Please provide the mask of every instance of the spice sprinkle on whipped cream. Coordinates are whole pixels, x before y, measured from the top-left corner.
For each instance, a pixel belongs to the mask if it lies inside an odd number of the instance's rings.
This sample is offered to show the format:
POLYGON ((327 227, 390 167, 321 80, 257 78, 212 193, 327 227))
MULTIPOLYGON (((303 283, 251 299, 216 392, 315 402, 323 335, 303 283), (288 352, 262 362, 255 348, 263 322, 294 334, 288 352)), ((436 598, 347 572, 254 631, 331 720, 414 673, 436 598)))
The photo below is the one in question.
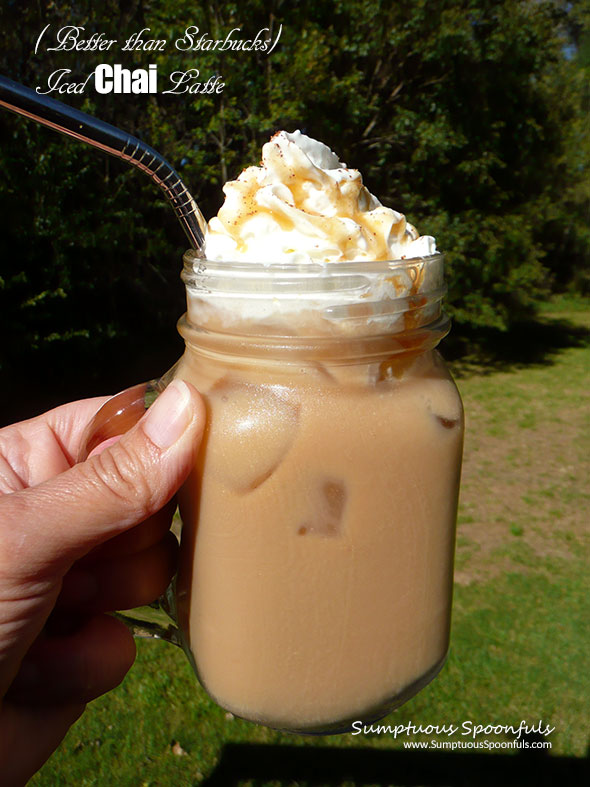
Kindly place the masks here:
POLYGON ((384 206, 364 187, 360 171, 349 168, 324 144, 309 137, 297 130, 292 133, 280 131, 263 146, 261 166, 247 167, 237 178, 224 185, 225 201, 217 216, 211 219, 207 228, 205 250, 206 258, 212 261, 318 263, 394 260, 428 256, 436 252, 435 239, 430 236, 420 236, 403 214, 384 206))

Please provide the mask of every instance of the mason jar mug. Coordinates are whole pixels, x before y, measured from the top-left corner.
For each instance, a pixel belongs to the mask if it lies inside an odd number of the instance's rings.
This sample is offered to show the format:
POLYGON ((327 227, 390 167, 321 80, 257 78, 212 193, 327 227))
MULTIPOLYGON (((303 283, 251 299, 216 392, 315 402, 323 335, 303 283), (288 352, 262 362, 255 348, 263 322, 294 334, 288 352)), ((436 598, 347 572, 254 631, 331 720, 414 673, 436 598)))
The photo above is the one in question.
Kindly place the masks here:
MULTIPOLYGON (((308 733, 343 732, 355 721, 372 722, 397 707, 427 684, 443 666, 449 643, 455 525, 463 438, 463 414, 459 394, 436 348, 450 327, 440 305, 445 291, 442 254, 408 260, 297 265, 211 262, 186 252, 184 270, 188 307, 178 326, 186 348, 175 368, 149 390, 159 390, 174 376, 193 383, 205 399, 208 422, 197 463, 179 494, 182 532, 179 570, 167 603, 174 622, 166 635, 184 648, 204 688, 219 705, 242 718, 279 729, 308 733)), ((144 411, 145 385, 113 399, 89 427, 87 451, 110 434, 105 422, 119 432, 144 411)))

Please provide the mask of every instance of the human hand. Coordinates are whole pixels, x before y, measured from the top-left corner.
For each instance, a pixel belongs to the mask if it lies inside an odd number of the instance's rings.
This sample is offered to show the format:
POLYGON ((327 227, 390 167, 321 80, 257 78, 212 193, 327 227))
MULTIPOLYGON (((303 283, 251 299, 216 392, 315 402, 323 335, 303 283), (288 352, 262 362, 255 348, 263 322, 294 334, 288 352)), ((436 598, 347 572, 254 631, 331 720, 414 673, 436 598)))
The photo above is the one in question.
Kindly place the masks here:
POLYGON ((85 708, 85 703, 119 684, 135 659, 135 644, 124 624, 104 612, 150 603, 164 591, 175 569, 177 543, 169 529, 174 507, 173 495, 188 474, 194 462, 205 422, 204 405, 193 386, 175 380, 160 396, 137 425, 114 444, 80 464, 75 463, 85 425, 105 399, 92 399, 68 404, 32 419, 0 430, 0 770, 3 786, 22 785, 43 764, 85 708))

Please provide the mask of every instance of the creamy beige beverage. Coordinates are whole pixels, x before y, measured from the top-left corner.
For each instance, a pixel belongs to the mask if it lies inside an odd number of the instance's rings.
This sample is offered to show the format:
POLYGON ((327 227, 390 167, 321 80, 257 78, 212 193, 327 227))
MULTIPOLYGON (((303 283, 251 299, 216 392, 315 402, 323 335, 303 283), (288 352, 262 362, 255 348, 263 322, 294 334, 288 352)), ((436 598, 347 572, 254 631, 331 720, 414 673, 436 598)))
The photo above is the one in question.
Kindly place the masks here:
POLYGON ((319 732, 345 729, 352 721, 377 719, 420 689, 442 666, 448 649, 454 534, 463 432, 462 406, 455 386, 434 347, 448 328, 440 312, 443 268, 432 239, 420 237, 401 215, 381 206, 364 188, 357 172, 347 169, 323 146, 293 134, 271 141, 281 154, 267 150, 261 168, 250 168, 226 190, 232 211, 211 222, 207 255, 237 260, 237 264, 202 262, 187 255, 188 316, 179 327, 188 347, 176 373, 199 388, 208 405, 208 426, 199 462, 182 492, 183 542, 177 589, 179 621, 203 686, 221 706, 244 718, 284 729, 319 732), (256 202, 273 177, 273 159, 279 159, 280 182, 256 202), (409 251, 408 263, 374 263, 375 259, 399 258, 409 251), (346 199, 339 214, 339 191, 344 190, 346 199), (330 221, 322 225, 320 207, 330 221), (299 223, 294 210, 305 214, 299 223))

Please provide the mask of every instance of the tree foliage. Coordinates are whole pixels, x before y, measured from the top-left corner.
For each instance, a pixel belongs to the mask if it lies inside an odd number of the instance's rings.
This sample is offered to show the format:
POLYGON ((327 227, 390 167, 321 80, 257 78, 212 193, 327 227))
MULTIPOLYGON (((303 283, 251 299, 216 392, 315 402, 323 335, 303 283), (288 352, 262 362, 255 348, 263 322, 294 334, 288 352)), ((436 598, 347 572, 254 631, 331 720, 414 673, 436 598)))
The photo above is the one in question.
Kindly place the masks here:
MULTIPOLYGON (((99 95, 90 86, 83 95, 67 95, 64 100, 147 140, 178 168, 208 216, 220 207, 222 183, 259 158, 260 147, 278 128, 300 128, 329 144, 350 165, 362 170, 368 187, 386 204, 403 211, 422 233, 433 234, 447 255, 451 310, 458 326, 506 328, 529 312, 551 287, 589 289, 590 212, 589 133, 590 3, 555 0, 422 0, 394 4, 381 0, 247 0, 243 3, 184 0, 44 0, 26 5, 11 0, 0 9, 0 66, 3 73, 29 86, 42 85, 56 68, 72 68, 71 79, 82 79, 101 61, 135 67, 158 63, 160 91, 154 95, 99 95), (169 41, 164 52, 63 52, 33 51, 38 34, 48 23, 52 32, 67 24, 84 25, 86 37, 101 32, 120 41, 147 26, 151 37, 169 41), (267 27, 273 38, 282 24, 280 43, 269 57, 263 52, 180 51, 172 45, 189 24, 216 40, 238 27, 245 38, 267 27), (167 95, 162 92, 172 72, 197 67, 203 77, 220 73, 226 86, 218 95, 167 95)), ((185 241, 173 215, 153 185, 118 162, 5 112, 0 115, 1 309, 9 331, 1 359, 5 390, 20 378, 24 400, 35 399, 30 388, 52 387, 56 402, 64 392, 84 394, 100 386, 118 387, 161 372, 180 350, 172 325, 182 309, 183 292, 177 277, 185 241)), ((38 399, 44 407, 52 395, 38 399)))

